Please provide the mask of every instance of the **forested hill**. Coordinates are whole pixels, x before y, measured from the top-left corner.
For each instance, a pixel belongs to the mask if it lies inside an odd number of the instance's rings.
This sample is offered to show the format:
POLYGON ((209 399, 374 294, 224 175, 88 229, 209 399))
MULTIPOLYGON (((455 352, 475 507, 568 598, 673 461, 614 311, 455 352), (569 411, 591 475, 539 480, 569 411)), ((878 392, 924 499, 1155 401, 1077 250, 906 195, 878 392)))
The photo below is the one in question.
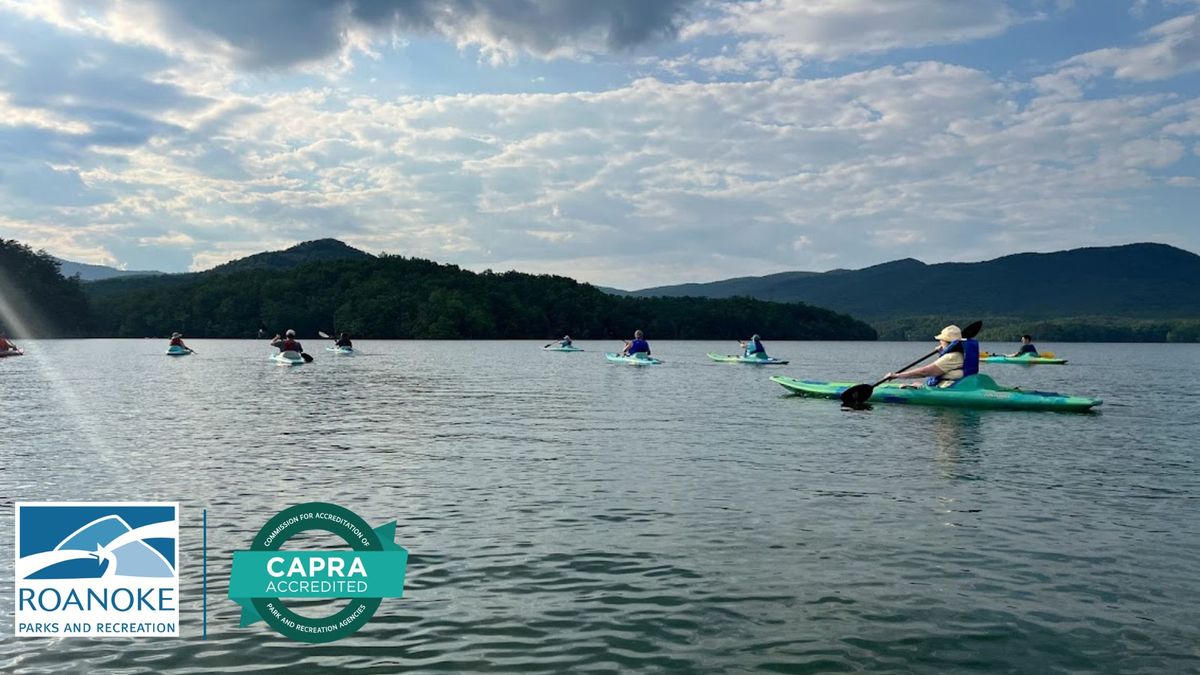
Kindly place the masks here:
POLYGON ((77 278, 66 278, 61 274, 59 261, 43 251, 36 252, 18 241, 0 239, 0 331, 6 331, 10 337, 32 337, 52 335, 82 335, 91 329, 91 319, 87 300, 77 278))
POLYGON ((477 273, 424 260, 385 255, 377 257, 364 254, 357 259, 310 262, 279 270, 270 265, 231 270, 229 266, 204 273, 108 280, 86 284, 97 335, 131 337, 164 335, 176 329, 195 337, 253 337, 260 327, 272 333, 294 327, 302 336, 342 329, 363 338, 467 338, 472 339, 551 338, 567 333, 578 339, 627 337, 640 327, 651 338, 711 339, 745 337, 756 332, 773 339, 876 339, 873 328, 848 316, 798 303, 775 303, 745 299, 643 298, 618 297, 563 277, 517 273, 477 273))
POLYGON ((270 251, 252 255, 225 263, 205 272, 209 274, 215 273, 222 274, 251 270, 285 271, 307 263, 343 260, 365 260, 375 257, 370 254, 349 246, 337 239, 326 238, 301 243, 281 251, 270 251))
POLYGON ((1002 316, 1041 319, 1086 316, 1122 317, 1132 319, 1200 319, 1200 255, 1166 245, 1142 243, 1111 247, 1086 248, 1050 253, 1020 253, 982 262, 926 264, 909 258, 858 270, 837 270, 823 273, 791 272, 761 277, 747 277, 709 283, 652 288, 631 292, 637 296, 751 297, 782 302, 803 301, 870 320, 891 319, 931 315, 932 310, 951 316, 1002 316))

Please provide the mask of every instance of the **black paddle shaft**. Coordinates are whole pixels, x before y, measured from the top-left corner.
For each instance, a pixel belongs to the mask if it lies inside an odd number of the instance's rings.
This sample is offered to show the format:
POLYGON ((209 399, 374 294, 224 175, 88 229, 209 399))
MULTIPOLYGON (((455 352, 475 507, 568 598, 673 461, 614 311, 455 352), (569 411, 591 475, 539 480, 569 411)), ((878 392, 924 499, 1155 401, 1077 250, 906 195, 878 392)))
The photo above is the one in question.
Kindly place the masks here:
MULTIPOLYGON (((861 407, 863 403, 869 399, 873 392, 874 388, 892 379, 886 377, 871 385, 863 384, 856 385, 843 391, 840 397, 843 405, 851 407, 861 407)), ((977 336, 982 327, 982 321, 976 321, 962 330, 962 339, 972 339, 977 336)), ((941 348, 938 348, 896 371, 902 372, 924 361, 939 352, 941 348)))

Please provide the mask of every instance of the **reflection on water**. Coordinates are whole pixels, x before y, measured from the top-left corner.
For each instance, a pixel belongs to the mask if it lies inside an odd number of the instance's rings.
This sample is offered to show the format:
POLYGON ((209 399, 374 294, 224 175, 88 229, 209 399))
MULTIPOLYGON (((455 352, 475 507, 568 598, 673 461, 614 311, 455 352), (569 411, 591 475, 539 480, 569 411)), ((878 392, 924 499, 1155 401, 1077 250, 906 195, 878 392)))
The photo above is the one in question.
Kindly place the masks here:
POLYGON ((983 444, 983 427, 986 411, 932 408, 928 411, 936 461, 944 477, 954 479, 976 479, 980 477, 972 472, 979 464, 977 455, 983 444))
MULTIPOLYGON (((1045 345, 1071 358, 1070 367, 990 369, 1001 383, 1104 397, 1100 415, 947 410, 882 404, 868 412, 847 414, 834 402, 793 397, 766 379, 772 373, 828 380, 870 380, 914 358, 914 344, 771 343, 770 350, 793 365, 770 370, 707 361, 724 343, 653 342, 663 367, 636 368, 604 362, 605 343, 582 343, 584 354, 543 353, 538 342, 362 343, 356 357, 331 359, 309 344, 318 361, 298 368, 273 367, 261 342, 196 341, 197 356, 168 359, 158 341, 25 342, 29 356, 0 361, 6 408, 0 440, 0 550, 12 551, 13 500, 180 500, 182 507, 181 640, 46 642, 0 635, 0 672, 314 672, 324 669, 366 672, 561 672, 577 670, 676 672, 1187 672, 1199 670, 1195 608, 1200 602, 1200 540, 1194 506, 1200 490, 1194 455, 1200 424, 1185 392, 1200 376, 1200 349, 1193 345, 1045 345), (374 621, 352 638, 320 647, 295 645, 261 628, 238 628, 238 607, 225 598, 231 552, 245 547, 266 518, 285 507, 311 499, 340 503, 373 522, 398 519, 397 541, 411 552, 405 598, 383 603, 374 621), (201 639, 200 513, 209 511, 208 640, 201 639)), ((0 601, 0 624, 12 625, 12 603, 0 601)), ((11 579, 12 557, 0 555, 0 578, 11 579)))

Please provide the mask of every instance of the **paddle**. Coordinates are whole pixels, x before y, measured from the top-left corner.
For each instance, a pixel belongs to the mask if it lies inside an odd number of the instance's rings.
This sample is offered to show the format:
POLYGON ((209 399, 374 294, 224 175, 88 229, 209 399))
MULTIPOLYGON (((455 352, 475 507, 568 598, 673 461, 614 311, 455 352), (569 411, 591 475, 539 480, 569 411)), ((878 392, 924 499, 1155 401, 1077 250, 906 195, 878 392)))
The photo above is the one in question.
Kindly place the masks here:
MULTIPOLYGON (((871 397, 874 388, 886 382, 892 378, 885 378, 873 384, 859 384, 846 389, 841 395, 842 406, 854 408, 861 408, 866 401, 871 397)), ((962 339, 972 339, 979 333, 982 327, 982 321, 976 321, 962 330, 962 339)), ((940 347, 896 371, 902 372, 917 365, 940 351, 940 347)))

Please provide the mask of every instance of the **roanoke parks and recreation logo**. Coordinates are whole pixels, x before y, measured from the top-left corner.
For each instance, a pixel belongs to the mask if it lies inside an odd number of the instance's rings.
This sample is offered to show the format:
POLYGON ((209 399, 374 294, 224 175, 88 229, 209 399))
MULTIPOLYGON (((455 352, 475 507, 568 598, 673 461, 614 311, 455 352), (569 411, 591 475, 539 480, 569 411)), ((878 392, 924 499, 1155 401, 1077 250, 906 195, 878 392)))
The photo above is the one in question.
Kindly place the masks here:
POLYGON ((16 635, 50 637, 137 637, 179 636, 178 503, 97 503, 51 502, 47 503, 16 503, 15 553, 16 635))
POLYGON ((248 550, 234 552, 228 596, 242 606, 241 627, 263 620, 283 636, 294 640, 312 643, 330 642, 350 635, 362 628, 372 617, 384 598, 401 598, 408 552, 394 543, 396 526, 395 520, 372 529, 363 518, 343 507, 314 501, 291 507, 272 517, 259 531, 248 550), (282 550, 283 545, 296 535, 313 531, 331 533, 350 548, 282 550), (314 617, 298 613, 282 602, 286 599, 321 600, 343 599, 347 602, 331 614, 314 617))

